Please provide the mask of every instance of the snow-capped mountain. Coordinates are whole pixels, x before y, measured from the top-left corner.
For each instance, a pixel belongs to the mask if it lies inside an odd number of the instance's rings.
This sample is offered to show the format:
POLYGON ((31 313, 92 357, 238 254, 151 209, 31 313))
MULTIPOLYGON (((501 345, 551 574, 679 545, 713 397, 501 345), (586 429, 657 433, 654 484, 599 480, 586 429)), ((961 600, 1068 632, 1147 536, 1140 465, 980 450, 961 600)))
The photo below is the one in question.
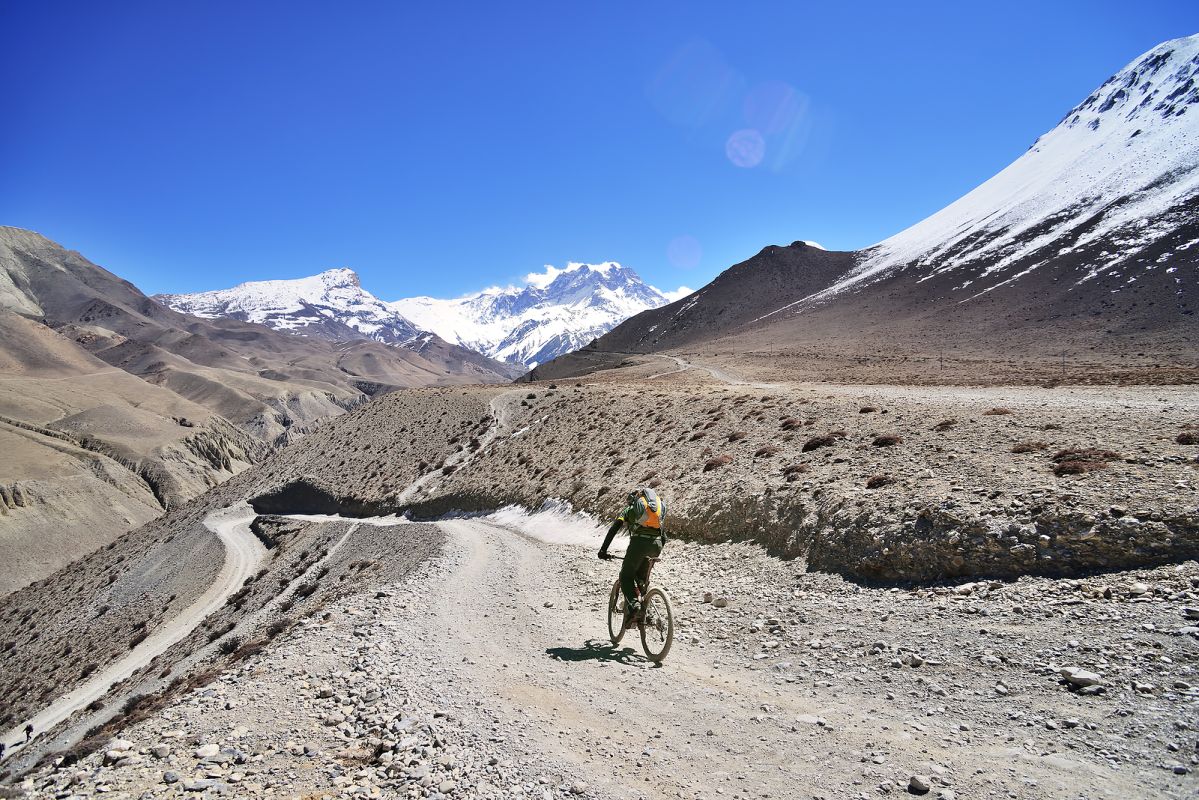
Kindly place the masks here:
POLYGON ((188 294, 156 295, 156 300, 178 311, 206 318, 231 318, 262 324, 275 329, 297 334, 335 340, 372 339, 390 344, 419 345, 423 332, 361 286, 358 275, 349 269, 341 268, 329 270, 308 278, 248 282, 229 289, 188 294))
POLYGON ((596 264, 570 263, 564 268, 547 267, 544 272, 527 275, 525 287, 494 288, 452 300, 418 297, 396 301, 390 306, 422 329, 430 330, 451 343, 456 343, 498 359, 532 367, 583 346, 626 319, 645 310, 660 307, 690 292, 685 288, 667 294, 643 282, 634 271, 615 262, 596 264))
POLYGON ((765 349, 779 365, 868 365, 871 370, 899 369, 904 379, 935 380, 947 353, 964 356, 963 373, 980 380, 1043 378, 1047 374, 1092 380, 1156 381, 1192 370, 1199 333, 1199 34, 1157 45, 1109 78, 1008 167, 946 208, 874 246, 855 252, 822 251, 809 241, 770 247, 725 271, 684 301, 645 313, 616 327, 580 357, 568 357, 530 372, 531 379, 563 378, 622 362, 628 353, 707 348, 722 355, 745 354, 755 364, 765 349))
MULTIPOLYGON (((1126 260, 1196 219, 1199 190, 1199 38, 1198 34, 1164 43, 1145 53, 1107 80, 1003 171, 939 212, 865 251, 854 270, 813 299, 821 299, 884 277, 899 269, 919 274, 921 281, 942 273, 956 274, 956 288, 970 295, 991 291, 1065 257, 1076 255, 1073 282, 1081 283, 1122 270, 1127 283, 1136 282, 1139 273, 1160 269, 1170 272, 1169 253, 1138 261, 1132 270, 1126 260)), ((1179 251, 1196 244, 1192 241, 1181 241, 1179 251)))
POLYGON ((225 317, 263 324, 278 330, 335 340, 370 339, 423 351, 435 337, 495 359, 529 367, 580 347, 634 314, 664 305, 689 290, 666 294, 643 282, 633 271, 614 262, 593 265, 577 263, 528 275, 523 287, 489 289, 454 300, 419 297, 386 303, 361 287, 358 276, 350 269, 335 269, 302 279, 246 282, 230 289, 189 294, 157 295, 155 299, 176 310, 207 318, 225 317))

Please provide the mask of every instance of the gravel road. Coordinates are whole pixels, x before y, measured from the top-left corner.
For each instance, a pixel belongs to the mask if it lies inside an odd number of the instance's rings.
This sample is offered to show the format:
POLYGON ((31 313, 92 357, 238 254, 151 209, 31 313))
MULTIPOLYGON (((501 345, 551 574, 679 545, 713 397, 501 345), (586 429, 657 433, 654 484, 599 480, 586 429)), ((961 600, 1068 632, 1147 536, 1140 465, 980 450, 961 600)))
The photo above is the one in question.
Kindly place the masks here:
POLYGON ((112 687, 148 664, 158 655, 182 639, 214 611, 256 571, 266 554, 266 549, 250 530, 249 525, 256 515, 245 505, 212 514, 205 521, 205 525, 218 536, 225 548, 225 561, 214 582, 198 599, 171 620, 155 629, 147 638, 122 657, 70 692, 60 697, 35 715, 4 734, 0 740, 10 745, 4 756, 16 755, 19 751, 11 745, 24 741, 23 729, 27 723, 33 726, 34 737, 49 730, 95 701, 104 697, 112 687))
POLYGON ((1193 797, 1196 791, 1199 631, 1188 619, 1199 596, 1199 564, 1076 580, 1029 579, 909 590, 864 588, 769 557, 754 546, 671 544, 654 577, 674 595, 680 635, 664 667, 653 667, 631 641, 613 649, 604 632, 604 600, 617 566, 594 560, 594 541, 574 530, 558 544, 497 516, 437 523, 450 539, 443 554, 405 582, 349 599, 243 666, 122 734, 114 749, 30 781, 35 796, 86 796, 101 787, 113 797, 207 795, 368 797, 867 798, 908 793, 950 800, 955 797, 1060 798, 1193 797), (707 591, 729 602, 724 606, 703 601, 707 591))

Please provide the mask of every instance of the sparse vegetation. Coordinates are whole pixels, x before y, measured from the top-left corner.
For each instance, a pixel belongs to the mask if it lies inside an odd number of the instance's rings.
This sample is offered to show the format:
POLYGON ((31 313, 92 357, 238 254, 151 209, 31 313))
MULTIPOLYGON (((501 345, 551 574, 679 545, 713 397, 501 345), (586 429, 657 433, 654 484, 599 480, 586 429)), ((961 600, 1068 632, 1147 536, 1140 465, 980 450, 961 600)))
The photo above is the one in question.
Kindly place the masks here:
POLYGON ((955 427, 958 423, 957 419, 951 418, 942 421, 933 426, 933 430, 939 432, 943 432, 955 427))
POLYGON ((1002 407, 995 407, 983 412, 983 416, 991 416, 1010 415, 1014 413, 1010 409, 1002 407))
POLYGON ((1182 445, 1199 445, 1199 433, 1190 431, 1184 431, 1177 436, 1175 440, 1176 443, 1182 445))
POLYGON ((810 452, 823 447, 832 446, 835 442, 837 437, 831 434, 827 435, 813 437, 805 442, 801 449, 802 452, 810 452))
POLYGON ((733 457, 726 454, 722 454, 711 458, 704 463, 703 471, 708 472, 728 465, 733 462, 733 457))
POLYGON ((883 434, 875 437, 872 441, 872 445, 876 447, 887 447, 896 446, 904 442, 901 436, 893 434, 883 434))
POLYGON ((889 475, 881 474, 870 476, 865 484, 867 489, 875 489, 896 483, 896 479, 889 475))
POLYGON ((1011 452, 1017 454, 1033 452, 1048 449, 1049 445, 1045 441, 1033 440, 1020 442, 1012 446, 1011 452))
POLYGON ((1071 448, 1058 451, 1051 457, 1051 461, 1055 463, 1054 473, 1059 476, 1083 474, 1107 468, 1109 462, 1118 460, 1122 457, 1117 453, 1107 450, 1092 448, 1071 448))
POLYGON ((867 405, 859 408, 859 413, 876 413, 880 411, 879 407, 867 405))
POLYGON ((754 458, 763 458, 773 456, 779 452, 780 448, 774 445, 768 444, 757 449, 754 454, 754 458))

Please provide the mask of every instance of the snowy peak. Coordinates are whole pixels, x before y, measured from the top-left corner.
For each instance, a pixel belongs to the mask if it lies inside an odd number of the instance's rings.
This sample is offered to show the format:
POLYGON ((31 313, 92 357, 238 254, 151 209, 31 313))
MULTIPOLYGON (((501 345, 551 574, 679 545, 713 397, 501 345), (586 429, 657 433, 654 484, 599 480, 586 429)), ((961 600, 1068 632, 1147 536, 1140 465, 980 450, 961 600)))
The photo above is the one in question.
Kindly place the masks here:
POLYGON ((1104 118, 1128 122, 1150 123, 1152 117, 1166 123, 1183 116, 1189 106, 1199 102, 1199 34, 1174 40, 1159 45, 1110 78, 1098 89, 1063 118, 1061 125, 1067 127, 1083 126, 1098 131, 1104 118))
POLYGON ((419 296, 394 302, 391 307, 418 325, 436 332, 440 337, 497 358, 531 367, 581 347, 634 314, 672 302, 679 294, 668 295, 641 280, 635 271, 614 261, 593 264, 573 262, 562 268, 547 265, 543 272, 526 275, 524 287, 494 288, 451 301, 419 296))
POLYGON ((1140 270, 1153 270, 1162 262, 1145 254, 1194 219, 1194 204, 1199 196, 1199 34, 1163 43, 1133 61, 1102 84, 1007 168, 951 205, 864 252, 854 269, 842 280, 809 299, 817 302, 904 271, 923 281, 938 275, 957 275, 955 290, 966 300, 1020 280, 1047 265, 1060 266, 1068 256, 1072 275, 1065 286, 1118 275, 1131 280, 1129 260, 1140 270))
POLYGON ((229 289, 191 294, 157 295, 155 299, 178 311, 209 318, 228 317, 266 325, 277 330, 335 340, 370 339, 392 344, 416 344, 422 332, 376 297, 362 288, 358 275, 349 269, 339 267, 307 278, 248 282, 229 289))
POLYGON ((678 294, 667 295, 642 281, 634 271, 615 262, 589 264, 572 262, 563 268, 547 266, 543 272, 529 274, 523 287, 491 288, 453 301, 421 296, 388 304, 362 288, 358 275, 350 269, 332 269, 307 278, 248 282, 229 289, 191 294, 161 295, 154 298, 173 309, 205 318, 226 317, 263 324, 278 330, 341 341, 367 338, 420 350, 433 335, 496 359, 530 367, 583 346, 634 314, 670 303, 678 294))

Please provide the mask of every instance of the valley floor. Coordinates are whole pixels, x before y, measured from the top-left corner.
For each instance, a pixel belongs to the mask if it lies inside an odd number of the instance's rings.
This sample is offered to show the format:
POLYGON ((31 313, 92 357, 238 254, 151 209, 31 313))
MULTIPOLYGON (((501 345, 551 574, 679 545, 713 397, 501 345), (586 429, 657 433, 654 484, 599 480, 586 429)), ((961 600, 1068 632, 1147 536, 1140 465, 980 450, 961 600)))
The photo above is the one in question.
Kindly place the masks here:
POLYGON ((443 797, 852 798, 904 794, 924 780, 930 797, 1066 798, 1193 797, 1199 788, 1199 623, 1186 618, 1199 603, 1199 563, 1066 582, 1034 578, 914 590, 865 588, 770 557, 751 544, 670 544, 654 578, 672 593, 681 631, 663 668, 645 662, 631 636, 614 649, 605 637, 605 598, 618 566, 594 559, 599 534, 564 523, 556 542, 544 541, 553 521, 491 517, 437 523, 448 538, 443 550, 400 585, 380 586, 335 603, 256 656, 118 735, 123 739, 69 767, 38 772, 24 784, 31 796, 443 797), (1056 669, 1071 666, 1097 672, 1100 690, 1072 691, 1056 669), (706 590, 730 601, 724 609, 702 601, 706 590))

